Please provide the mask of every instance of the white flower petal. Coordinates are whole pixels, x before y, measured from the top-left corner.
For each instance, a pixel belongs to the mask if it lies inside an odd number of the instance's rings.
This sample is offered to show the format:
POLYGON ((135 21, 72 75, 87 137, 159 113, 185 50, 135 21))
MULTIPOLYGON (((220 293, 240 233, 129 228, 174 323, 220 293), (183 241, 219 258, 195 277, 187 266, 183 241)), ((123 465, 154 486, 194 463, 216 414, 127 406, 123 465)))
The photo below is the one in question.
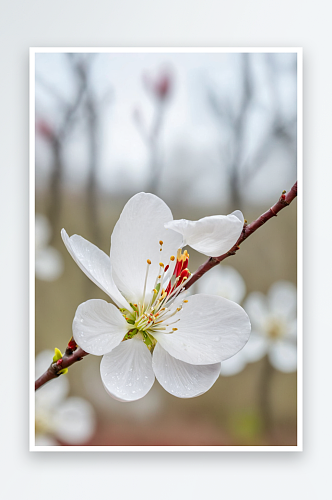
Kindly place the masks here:
POLYGON ((244 280, 237 270, 230 266, 218 265, 203 276, 197 283, 197 289, 198 293, 219 295, 225 298, 233 301, 239 303, 243 300, 246 292, 246 286, 244 280))
POLYGON ((264 326, 270 314, 268 304, 266 297, 263 293, 259 292, 251 292, 244 303, 244 308, 249 316, 253 326, 260 330, 264 330, 264 326))
POLYGON ((243 228, 243 214, 239 211, 226 216, 221 215, 206 217, 196 221, 191 221, 183 219, 168 222, 164 227, 179 232, 183 237, 183 246, 188 245, 199 252, 209 256, 216 257, 222 255, 231 249, 238 239, 243 228))
POLYGON ((128 303, 119 291, 115 284, 113 279, 110 259, 104 252, 94 245, 80 236, 76 235, 69 237, 65 230, 62 228, 61 236, 68 251, 81 270, 100 288, 110 297, 119 308, 131 309, 128 303))
POLYGON ((297 348, 295 343, 279 340, 271 345, 269 353, 269 358, 271 363, 273 367, 280 371, 287 373, 296 371, 297 367, 297 348))
POLYGON ((201 365, 217 363, 234 355, 245 345, 248 340, 250 332, 250 321, 244 310, 237 304, 219 296, 198 294, 188 297, 188 303, 184 305, 183 310, 172 318, 181 320, 175 326, 179 329, 172 334, 154 333, 155 337, 164 349, 172 356, 187 363, 201 365))
POLYGON ((270 288, 268 292, 268 299, 271 311, 277 315, 282 316, 288 320, 292 320, 296 316, 297 296, 297 291, 296 286, 292 283, 288 281, 278 281, 273 284, 270 288))
POLYGON ((248 362, 255 362, 261 359, 268 351, 269 344, 269 340, 265 337, 259 334, 252 330, 249 340, 243 349, 243 354, 246 358, 248 362))
MULTIPOLYGON (((243 355, 245 347, 244 349, 237 353, 237 354, 226 360, 221 363, 220 374, 223 376, 231 376, 240 373, 245 367, 247 363, 246 357, 243 355)), ((248 343, 251 340, 249 339, 248 343)))
POLYGON ((95 415, 91 404, 82 398, 78 397, 69 397, 63 404, 58 407, 55 416, 55 434, 57 438, 70 444, 79 444, 84 443, 90 439, 94 432, 95 428, 95 415))
POLYGON ((128 331, 129 325, 120 312, 115 306, 100 299, 93 299, 80 304, 77 309, 73 322, 73 335, 76 342, 83 350, 91 354, 98 355, 106 354, 119 345, 119 344, 128 331))
MULTIPOLYGON (((36 412, 38 407, 48 408, 52 408, 58 405, 67 395, 69 391, 69 383, 67 377, 62 375, 56 379, 58 380, 52 380, 38 389, 35 393, 36 403, 36 412)), ((35 377, 37 379, 46 371, 53 361, 54 351, 50 350, 45 350, 36 355, 35 366, 35 377)))
POLYGON ((55 248, 51 247, 40 248, 37 252, 36 250, 35 261, 35 273, 37 278, 41 280, 48 281, 52 281, 58 278, 62 274, 64 267, 63 260, 61 254, 55 248))
POLYGON ((152 366, 151 353, 143 342, 139 339, 135 337, 133 339, 124 341, 120 345, 107 355, 103 356, 100 367, 101 378, 105 388, 112 397, 120 401, 134 401, 143 397, 148 393, 152 386, 155 378, 152 366))
POLYGON ((175 396, 181 398, 189 398, 198 396, 204 393, 211 388, 219 376, 220 370, 220 363, 199 366, 186 363, 178 360, 171 356, 162 348, 160 344, 156 344, 153 354, 152 364, 154 372, 158 381, 166 391, 175 396))
POLYGON ((164 223, 173 219, 172 214, 168 206, 159 197, 146 193, 139 193, 130 199, 125 206, 113 231, 111 239, 111 252, 110 257, 113 269, 113 274, 115 282, 128 301, 136 303, 142 299, 148 258, 151 262, 147 283, 147 291, 148 297, 153 288, 156 278, 159 273, 159 263, 162 262, 167 265, 171 256, 176 254, 177 249, 181 247, 182 239, 178 233, 164 229, 164 223), (163 240, 162 251, 159 242, 163 240))

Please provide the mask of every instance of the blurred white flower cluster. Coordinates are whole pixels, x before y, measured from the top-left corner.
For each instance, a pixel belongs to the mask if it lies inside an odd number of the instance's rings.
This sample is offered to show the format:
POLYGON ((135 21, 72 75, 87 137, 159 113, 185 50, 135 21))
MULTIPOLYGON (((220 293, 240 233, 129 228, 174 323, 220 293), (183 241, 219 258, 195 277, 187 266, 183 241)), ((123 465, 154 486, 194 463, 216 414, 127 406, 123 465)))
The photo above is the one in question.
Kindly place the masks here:
MULTIPOLYGON (((67 397, 69 390, 69 383, 66 376, 62 375, 55 381, 46 384, 36 391, 35 398, 35 444, 38 446, 59 446, 59 441, 69 445, 76 445, 85 444, 92 436, 95 430, 96 423, 95 418, 95 414, 91 404, 81 397, 67 397)), ((37 355, 35 364, 36 378, 43 374, 52 361, 53 356, 53 352, 49 350, 45 350, 37 355)))
POLYGON ((58 278, 62 274, 64 267, 63 260, 59 251, 47 244, 50 242, 52 232, 50 224, 47 218, 41 214, 36 214, 35 219, 35 274, 38 279, 46 281, 52 281, 58 278))
MULTIPOLYGON (((287 281, 278 281, 271 286, 266 296, 260 292, 251 292, 244 302, 243 306, 249 316, 252 326, 252 330, 248 343, 234 356, 221 363, 221 375, 228 376, 234 375, 242 371, 248 363, 257 361, 267 355, 272 366, 276 369, 286 373, 296 371, 297 367, 297 348, 296 344, 297 334, 297 292, 294 284, 287 281)), ((214 293, 241 304, 246 292, 246 288, 243 278, 235 269, 230 266, 219 265, 200 279, 197 283, 197 293, 214 293)))

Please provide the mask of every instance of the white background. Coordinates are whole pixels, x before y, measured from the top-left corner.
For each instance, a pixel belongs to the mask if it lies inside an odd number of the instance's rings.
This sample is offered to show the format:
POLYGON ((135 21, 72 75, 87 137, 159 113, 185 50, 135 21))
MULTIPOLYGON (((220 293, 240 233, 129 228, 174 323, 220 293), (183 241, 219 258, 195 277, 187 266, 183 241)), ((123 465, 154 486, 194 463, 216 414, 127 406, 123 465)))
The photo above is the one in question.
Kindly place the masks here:
POLYGON ((331 45, 330 16, 327 3, 320 0, 306 2, 283 0, 277 2, 237 0, 228 3, 215 0, 196 1, 170 0, 121 1, 105 0, 37 1, 13 0, 2 7, 0 22, 1 52, 0 122, 1 126, 1 272, 1 410, 0 415, 1 497, 8 499, 98 498, 102 495, 116 499, 142 498, 175 499, 222 497, 241 499, 311 498, 315 495, 325 498, 329 488, 331 429, 331 393, 329 381, 332 335, 328 314, 330 310, 331 238, 329 204, 331 177, 330 142, 332 109, 330 49, 331 45), (304 47, 304 155, 305 160, 304 253, 304 451, 300 453, 93 453, 28 453, 28 106, 28 46, 249 46, 304 47))

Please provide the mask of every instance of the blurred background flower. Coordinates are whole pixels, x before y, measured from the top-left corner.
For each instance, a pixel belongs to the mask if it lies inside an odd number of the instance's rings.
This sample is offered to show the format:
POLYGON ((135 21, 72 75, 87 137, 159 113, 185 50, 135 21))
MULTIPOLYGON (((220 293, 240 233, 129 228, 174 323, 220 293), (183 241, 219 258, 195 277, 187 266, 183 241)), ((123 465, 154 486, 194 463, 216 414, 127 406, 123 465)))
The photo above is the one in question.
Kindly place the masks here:
POLYGON ((59 251, 49 245, 51 238, 52 231, 51 226, 46 216, 40 214, 36 214, 35 219, 35 274, 38 279, 48 281, 52 281, 58 278, 62 274, 64 267, 62 256, 59 251))
MULTIPOLYGON (((170 207, 175 219, 197 220, 208 215, 226 214, 240 208, 248 222, 255 219, 278 199, 283 189, 289 189, 296 180, 297 102, 297 61, 294 53, 106 53, 38 53, 36 57, 36 211, 49 219, 52 232, 47 244, 61 253, 66 271, 51 284, 41 280, 36 281, 36 347, 38 352, 56 343, 61 349, 71 337, 71 326, 77 306, 90 298, 108 298, 83 275, 67 254, 60 237, 60 228, 65 227, 69 234, 79 234, 105 251, 109 251, 109 237, 124 205, 130 197, 140 191, 150 191, 161 197, 170 207)), ((249 364, 241 357, 246 348, 222 365, 233 377, 220 377, 209 392, 197 398, 181 400, 165 393, 156 382, 148 396, 140 402, 123 404, 113 400, 104 392, 99 375, 99 359, 90 355, 66 374, 74 394, 90 401, 94 406, 98 420, 96 432, 88 443, 99 445, 197 445, 250 444, 291 445, 296 443, 296 371, 272 371, 273 377, 266 377, 268 356, 249 364), (263 380, 271 380, 268 389, 261 387, 263 380)), ((196 283, 212 293, 222 294, 239 303, 257 289, 264 295, 272 283, 282 280, 296 284, 296 202, 245 242, 236 256, 228 259, 226 264, 212 270, 196 283)), ((206 259, 190 249, 190 272, 195 271, 206 259)), ((55 387, 61 378, 50 383, 55 387)))
POLYGON ((246 285, 241 275, 234 267, 220 264, 204 275, 197 283, 196 288, 197 293, 214 294, 222 296, 241 305, 241 303, 246 293, 246 285))
MULTIPOLYGON (((36 392, 35 401, 35 439, 36 445, 45 446, 59 446, 60 444, 73 445, 83 445, 87 444, 95 432, 96 422, 95 413, 91 404, 83 398, 73 396, 67 397, 70 389, 67 375, 61 375, 56 379, 43 386, 36 392)), ((36 379, 48 368, 52 361, 54 353, 50 350, 45 350, 37 355, 35 365, 36 379)))
POLYGON ((296 371, 297 365, 297 318, 296 314, 297 302, 297 294, 295 284, 285 281, 280 281, 273 284, 270 288, 266 296, 259 292, 252 292, 247 298, 245 302, 244 307, 250 318, 252 325, 252 330, 250 338, 244 349, 245 355, 248 361, 257 361, 267 354, 270 362, 274 368, 283 372, 291 372, 296 371))

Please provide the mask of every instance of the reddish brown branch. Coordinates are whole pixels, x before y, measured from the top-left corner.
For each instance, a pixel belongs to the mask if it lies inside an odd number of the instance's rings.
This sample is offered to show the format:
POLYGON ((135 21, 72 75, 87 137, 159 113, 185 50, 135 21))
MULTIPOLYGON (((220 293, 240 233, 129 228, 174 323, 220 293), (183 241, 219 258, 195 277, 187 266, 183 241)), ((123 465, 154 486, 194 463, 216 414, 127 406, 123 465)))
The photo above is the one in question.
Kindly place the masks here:
POLYGON ((235 254, 239 249, 241 244, 252 234, 270 219, 276 216, 280 211, 291 203, 297 195, 297 181, 286 195, 284 192, 279 199, 268 211, 264 213, 249 225, 244 224, 243 230, 238 240, 232 248, 226 253, 218 257, 211 257, 202 265, 201 265, 188 281, 184 288, 188 289, 200 278, 208 271, 230 256, 235 254))
MULTIPOLYGON (((192 276, 185 287, 186 290, 208 271, 215 266, 228 257, 235 254, 240 247, 240 244, 270 219, 273 217, 277 216, 277 213, 290 204, 297 195, 297 181, 290 191, 286 194, 283 193, 276 204, 271 207, 268 211, 263 214, 256 220, 249 225, 245 224, 242 233, 235 245, 226 253, 218 257, 210 257, 192 276)), ((78 348, 74 351, 70 348, 73 341, 70 341, 62 359, 56 362, 51 364, 47 371, 35 382, 35 391, 47 382, 58 377, 61 370, 68 367, 81 360, 85 356, 89 354, 80 348, 78 348)))
POLYGON ((85 356, 89 354, 80 348, 78 348, 73 352, 71 349, 67 348, 65 353, 62 359, 62 362, 56 362, 52 363, 48 369, 36 380, 35 385, 35 391, 42 386, 47 382, 61 375, 58 373, 65 368, 67 368, 83 358, 85 356))

